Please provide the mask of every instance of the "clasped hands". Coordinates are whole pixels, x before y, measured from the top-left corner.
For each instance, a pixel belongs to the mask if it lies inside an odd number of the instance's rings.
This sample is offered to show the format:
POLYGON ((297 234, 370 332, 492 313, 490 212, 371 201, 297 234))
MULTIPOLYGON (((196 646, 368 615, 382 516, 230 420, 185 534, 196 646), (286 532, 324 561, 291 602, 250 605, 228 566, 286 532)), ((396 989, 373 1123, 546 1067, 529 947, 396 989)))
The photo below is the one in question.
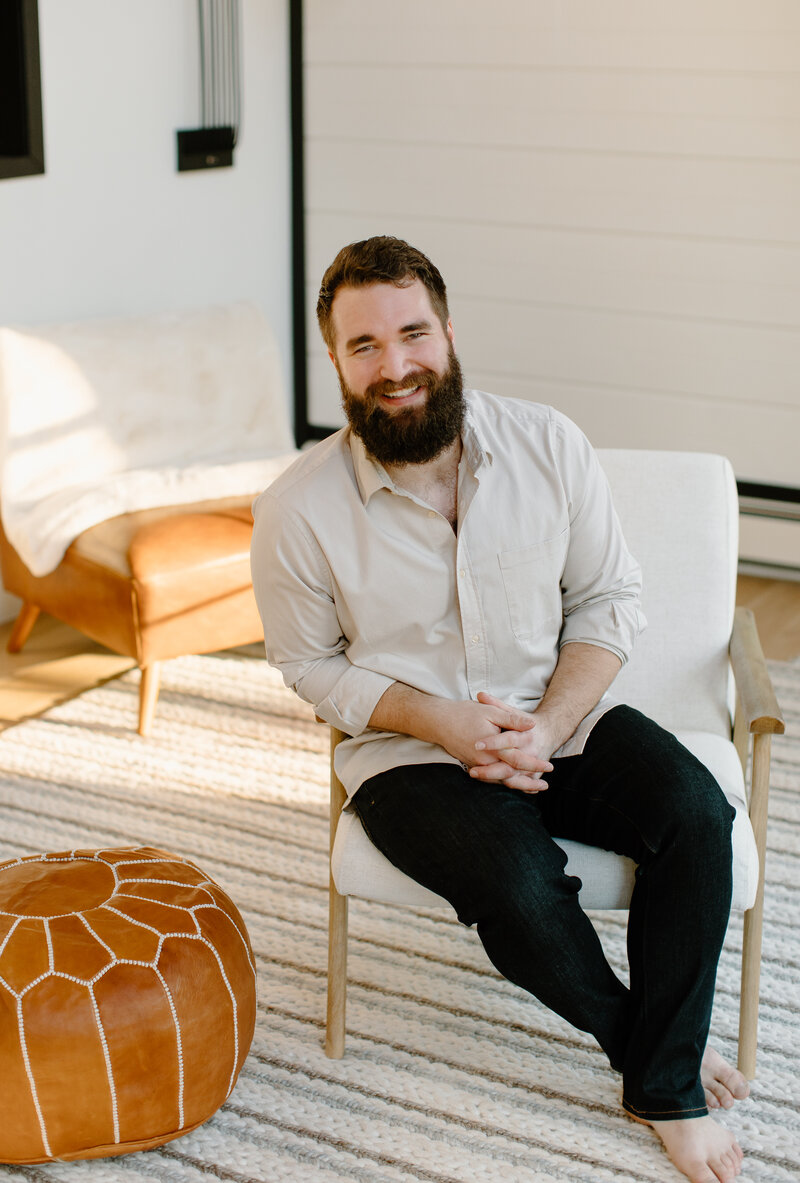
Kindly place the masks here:
POLYGON ((446 750, 462 762, 473 778, 488 782, 497 782, 526 793, 537 793, 549 787, 541 776, 554 768, 548 759, 557 745, 549 731, 546 717, 518 710, 487 693, 480 692, 476 701, 449 702, 446 750))

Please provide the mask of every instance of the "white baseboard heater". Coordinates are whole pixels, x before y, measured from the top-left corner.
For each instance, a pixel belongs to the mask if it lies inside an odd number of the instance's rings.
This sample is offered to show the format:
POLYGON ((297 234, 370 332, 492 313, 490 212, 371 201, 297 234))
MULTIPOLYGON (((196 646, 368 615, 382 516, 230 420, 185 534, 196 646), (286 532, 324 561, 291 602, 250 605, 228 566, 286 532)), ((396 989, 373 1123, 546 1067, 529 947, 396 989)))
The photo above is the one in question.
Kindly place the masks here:
POLYGON ((744 481, 739 481, 740 525, 740 567, 745 573, 776 578, 800 580, 800 488, 744 481))

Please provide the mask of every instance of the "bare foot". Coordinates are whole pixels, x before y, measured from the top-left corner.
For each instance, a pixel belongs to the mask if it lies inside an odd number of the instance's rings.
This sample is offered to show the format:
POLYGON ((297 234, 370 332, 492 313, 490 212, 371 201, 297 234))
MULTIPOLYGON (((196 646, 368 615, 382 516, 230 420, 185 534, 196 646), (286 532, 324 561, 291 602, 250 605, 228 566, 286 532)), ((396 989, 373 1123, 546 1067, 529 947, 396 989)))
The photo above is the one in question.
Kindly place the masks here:
POLYGON ((706 1103, 710 1109, 731 1108, 736 1100, 743 1100, 749 1095, 750 1087, 745 1077, 735 1068, 726 1062, 721 1055, 711 1048, 707 1046, 701 1065, 701 1080, 705 1093, 706 1103))
POLYGON ((649 1123, 660 1137, 670 1158, 677 1168, 693 1183, 729 1183, 741 1173, 743 1154, 733 1134, 721 1126, 709 1115, 697 1118, 665 1121, 654 1121, 649 1123))

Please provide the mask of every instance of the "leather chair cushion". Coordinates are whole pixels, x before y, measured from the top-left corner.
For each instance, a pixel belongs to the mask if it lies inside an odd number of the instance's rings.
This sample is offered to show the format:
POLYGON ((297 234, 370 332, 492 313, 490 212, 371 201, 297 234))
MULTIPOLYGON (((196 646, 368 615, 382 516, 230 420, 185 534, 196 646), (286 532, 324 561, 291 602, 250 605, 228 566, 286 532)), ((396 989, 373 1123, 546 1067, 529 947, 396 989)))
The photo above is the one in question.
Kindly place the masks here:
POLYGON ((109 1156, 153 1147, 189 1132, 209 1118, 229 1095, 251 1044, 255 1020, 255 967, 247 931, 234 903, 202 870, 179 856, 149 847, 43 854, 0 864, 0 1131, 0 1162, 17 1164, 109 1156))
POLYGON ((108 519, 84 531, 72 544, 73 552, 101 567, 107 567, 128 578, 134 573, 132 562, 137 566, 136 574, 140 579, 160 574, 161 559, 166 560, 169 570, 179 568, 185 539, 191 551, 197 549, 202 523, 216 522, 218 537, 206 540, 205 546, 197 554, 184 556, 195 562, 239 554, 242 539, 246 536, 248 549, 253 520, 250 508, 255 494, 242 498, 232 498, 132 512, 108 519), (214 543, 222 546, 221 555, 208 554, 214 543), (196 524, 186 529, 186 521, 196 524))

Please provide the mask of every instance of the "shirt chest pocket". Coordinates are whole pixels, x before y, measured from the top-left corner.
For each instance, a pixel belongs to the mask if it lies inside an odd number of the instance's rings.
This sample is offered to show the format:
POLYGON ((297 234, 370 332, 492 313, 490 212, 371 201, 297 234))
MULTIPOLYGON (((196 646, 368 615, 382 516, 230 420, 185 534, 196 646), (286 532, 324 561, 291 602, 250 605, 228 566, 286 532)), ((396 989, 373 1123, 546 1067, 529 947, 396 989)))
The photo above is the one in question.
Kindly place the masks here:
POLYGON ((536 635, 546 628, 561 627, 562 607, 560 582, 565 560, 569 533, 568 528, 553 537, 522 547, 498 552, 498 558, 512 631, 515 637, 522 639, 536 635))

